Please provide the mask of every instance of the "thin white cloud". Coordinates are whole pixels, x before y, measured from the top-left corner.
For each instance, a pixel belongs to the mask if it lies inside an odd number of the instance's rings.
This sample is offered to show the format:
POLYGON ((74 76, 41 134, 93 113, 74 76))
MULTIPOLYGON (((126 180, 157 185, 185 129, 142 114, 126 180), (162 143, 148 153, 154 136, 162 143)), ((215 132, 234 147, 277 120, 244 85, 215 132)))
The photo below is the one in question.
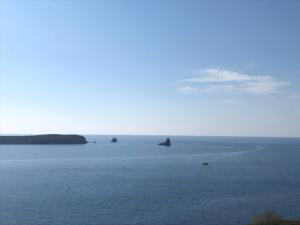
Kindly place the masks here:
POLYGON ((190 86, 183 86, 179 88, 179 92, 189 94, 195 94, 208 93, 206 94, 212 93, 216 94, 221 93, 225 93, 223 92, 229 93, 233 93, 231 92, 235 91, 235 87, 232 85, 218 85, 216 86, 209 86, 201 88, 194 87, 190 86))
POLYGON ((215 68, 208 68, 198 71, 194 72, 193 74, 195 77, 187 79, 182 80, 188 82, 198 82, 202 83, 215 82, 235 82, 256 81, 273 81, 272 77, 268 76, 256 76, 244 74, 238 72, 221 69, 215 68))
POLYGON ((291 94, 293 95, 289 95, 290 98, 295 99, 300 99, 300 95, 296 94, 291 94))
POLYGON ((239 102, 235 100, 228 99, 224 99, 220 101, 225 104, 235 104, 233 105, 238 104, 239 104, 239 102))
POLYGON ((254 67, 256 65, 253 63, 248 63, 245 67, 245 69, 248 69, 254 67))
POLYGON ((187 94, 197 94, 202 92, 203 91, 199 89, 194 87, 188 86, 183 86, 179 88, 179 92, 187 94))
POLYGON ((272 80, 268 81, 263 81, 247 82, 241 86, 241 91, 243 91, 247 93, 259 95, 266 95, 270 94, 279 93, 281 87, 288 84, 287 82, 279 81, 275 80, 272 80))
POLYGON ((288 83, 287 82, 279 81, 275 79, 270 76, 254 75, 245 74, 234 71, 227 70, 215 68, 210 68, 201 70, 194 73, 192 78, 185 79, 181 81, 194 85, 193 86, 189 85, 181 88, 181 92, 188 93, 245 93, 259 95, 267 95, 276 93, 280 92, 280 88, 288 83), (196 84, 200 85, 200 87, 195 87, 196 84))

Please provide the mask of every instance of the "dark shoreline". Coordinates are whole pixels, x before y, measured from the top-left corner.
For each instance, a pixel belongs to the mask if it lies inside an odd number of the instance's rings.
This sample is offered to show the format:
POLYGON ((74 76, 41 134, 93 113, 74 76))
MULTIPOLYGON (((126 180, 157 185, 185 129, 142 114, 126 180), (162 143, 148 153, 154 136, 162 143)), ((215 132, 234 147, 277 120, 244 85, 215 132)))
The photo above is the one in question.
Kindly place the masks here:
POLYGON ((46 134, 44 135, 39 135, 9 136, 0 136, 0 144, 86 144, 87 142, 84 136, 78 135, 72 135, 50 134, 46 134))

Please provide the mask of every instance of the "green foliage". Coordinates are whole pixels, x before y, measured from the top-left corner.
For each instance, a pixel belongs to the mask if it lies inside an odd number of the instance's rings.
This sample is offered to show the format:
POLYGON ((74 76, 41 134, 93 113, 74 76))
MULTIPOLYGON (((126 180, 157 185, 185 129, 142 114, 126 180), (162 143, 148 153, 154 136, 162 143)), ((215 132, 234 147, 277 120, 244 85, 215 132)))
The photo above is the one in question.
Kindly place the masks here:
POLYGON ((252 220, 252 224, 255 225, 280 225, 283 218, 283 217, 276 212, 274 211, 266 211, 262 213, 254 216, 252 220))

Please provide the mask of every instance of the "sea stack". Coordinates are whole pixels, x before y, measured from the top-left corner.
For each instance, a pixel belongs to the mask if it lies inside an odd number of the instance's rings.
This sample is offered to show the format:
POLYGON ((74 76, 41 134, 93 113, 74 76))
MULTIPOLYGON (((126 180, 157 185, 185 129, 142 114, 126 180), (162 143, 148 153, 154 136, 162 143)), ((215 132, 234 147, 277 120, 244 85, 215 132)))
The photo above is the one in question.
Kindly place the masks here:
POLYGON ((113 137, 111 141, 113 143, 117 143, 117 138, 115 137, 113 137))
POLYGON ((159 145, 166 146, 170 146, 171 144, 171 143, 169 138, 167 138, 165 142, 159 143, 159 145))

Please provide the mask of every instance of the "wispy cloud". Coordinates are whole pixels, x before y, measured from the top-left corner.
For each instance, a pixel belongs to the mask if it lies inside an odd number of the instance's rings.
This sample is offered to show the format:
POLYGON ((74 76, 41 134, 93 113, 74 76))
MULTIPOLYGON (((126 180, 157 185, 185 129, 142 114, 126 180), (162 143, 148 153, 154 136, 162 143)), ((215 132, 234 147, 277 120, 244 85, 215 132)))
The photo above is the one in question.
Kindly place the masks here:
POLYGON ((300 101, 300 95, 296 94, 293 94, 288 96, 291 98, 294 99, 299 99, 300 101))
POLYGON ((189 86, 183 86, 179 88, 179 92, 187 94, 194 94, 203 93, 203 90, 201 89, 189 86))
POLYGON ((225 99, 221 100, 221 103, 228 104, 233 104, 234 105, 239 104, 239 102, 235 100, 228 99, 225 99))
POLYGON ((289 83, 287 82, 277 80, 270 76, 263 75, 252 75, 240 73, 235 71, 227 70, 216 68, 207 68, 193 73, 193 77, 186 79, 182 80, 182 82, 189 83, 189 85, 183 86, 178 90, 184 93, 245 93, 259 95, 267 95, 276 93, 280 92, 280 88, 289 83))
POLYGON ((232 85, 218 85, 214 86, 212 85, 204 87, 199 88, 197 87, 186 85, 188 86, 183 86, 179 88, 179 92, 189 94, 193 94, 210 93, 215 93, 213 94, 228 92, 226 93, 231 93, 234 91, 235 87, 232 85))

